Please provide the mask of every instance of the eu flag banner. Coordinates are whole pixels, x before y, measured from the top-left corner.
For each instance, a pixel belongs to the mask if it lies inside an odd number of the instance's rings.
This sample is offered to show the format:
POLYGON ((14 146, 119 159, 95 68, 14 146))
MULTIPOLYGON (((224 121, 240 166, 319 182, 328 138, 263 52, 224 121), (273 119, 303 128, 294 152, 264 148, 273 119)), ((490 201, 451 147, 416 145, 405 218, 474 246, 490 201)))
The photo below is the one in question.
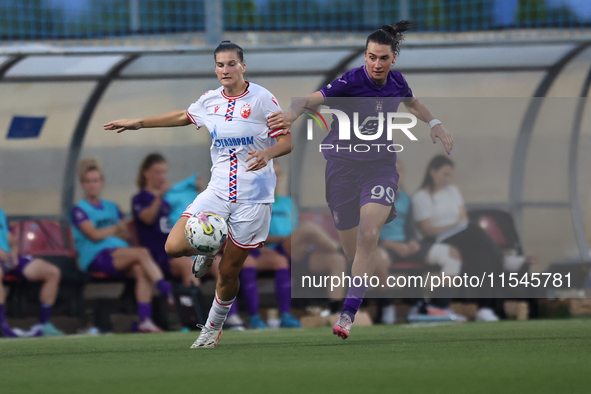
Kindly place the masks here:
POLYGON ((46 117, 38 117, 18 116, 14 116, 13 118, 7 134, 7 139, 38 138, 40 134, 41 130, 46 119, 46 117))

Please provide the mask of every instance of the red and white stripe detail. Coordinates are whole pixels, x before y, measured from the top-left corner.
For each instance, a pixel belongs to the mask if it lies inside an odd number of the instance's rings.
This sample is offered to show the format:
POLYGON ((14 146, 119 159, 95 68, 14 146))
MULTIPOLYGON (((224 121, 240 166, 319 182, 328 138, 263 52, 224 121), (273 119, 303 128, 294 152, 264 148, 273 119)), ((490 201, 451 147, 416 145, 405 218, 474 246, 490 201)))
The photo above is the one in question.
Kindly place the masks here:
POLYGON ((229 201, 233 203, 237 203, 237 179, 238 161, 236 151, 236 149, 229 149, 230 157, 230 161, 229 184, 229 201))
POLYGON ((192 202, 191 204, 189 204, 181 216, 181 217, 185 217, 189 218, 193 215, 192 214, 188 212, 188 211, 193 204, 192 202))
POLYGON ((235 240, 230 232, 228 232, 228 237, 232 242, 234 245, 241 249, 247 250, 254 249, 258 248, 261 244, 264 244, 264 242, 260 242, 256 244, 252 245, 248 245, 242 244, 235 240))
POLYGON ((197 123, 194 118, 189 112, 187 108, 186 114, 189 119, 192 123, 196 125, 196 126, 198 130, 201 126, 197 124, 197 123))
POLYGON ((270 137, 275 138, 279 136, 280 135, 285 135, 290 134, 290 131, 285 132, 284 129, 277 129, 270 131, 268 134, 270 137))
POLYGON ((246 96, 249 93, 248 86, 247 89, 241 94, 237 96, 229 96, 225 94, 223 88, 221 92, 222 95, 225 99, 234 100, 242 98, 246 96))
POLYGON ((214 298, 215 300, 220 306, 227 307, 231 306, 234 301, 235 300, 227 301, 222 301, 218 299, 217 294, 216 294, 214 298))
POLYGON ((234 110, 235 108, 236 100, 232 99, 230 100, 228 100, 228 104, 227 111, 225 116, 225 120, 228 121, 232 121, 233 117, 234 110))

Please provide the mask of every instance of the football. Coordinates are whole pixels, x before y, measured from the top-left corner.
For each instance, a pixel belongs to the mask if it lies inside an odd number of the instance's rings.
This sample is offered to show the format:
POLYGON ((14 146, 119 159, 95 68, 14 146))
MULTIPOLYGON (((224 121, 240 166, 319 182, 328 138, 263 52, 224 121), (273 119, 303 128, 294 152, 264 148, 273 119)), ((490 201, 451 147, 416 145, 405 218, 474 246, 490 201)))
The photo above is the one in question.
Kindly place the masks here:
POLYGON ((186 238, 192 247, 203 254, 210 254, 217 253, 226 241, 228 230, 226 221, 222 217, 211 211, 201 211, 196 213, 188 219, 185 228, 185 234, 186 238))

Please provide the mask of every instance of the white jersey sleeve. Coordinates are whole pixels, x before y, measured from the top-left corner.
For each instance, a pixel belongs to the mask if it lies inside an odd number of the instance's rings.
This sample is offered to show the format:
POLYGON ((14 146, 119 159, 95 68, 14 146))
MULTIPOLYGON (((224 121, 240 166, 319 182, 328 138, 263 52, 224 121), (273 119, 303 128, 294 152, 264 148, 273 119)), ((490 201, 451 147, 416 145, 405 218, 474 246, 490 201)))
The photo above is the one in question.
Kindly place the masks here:
MULTIPOLYGON (((262 112, 265 116, 265 120, 273 113, 282 110, 277 100, 269 91, 265 89, 261 89, 258 96, 260 103, 262 112)), ((270 137, 275 138, 280 135, 288 133, 282 129, 276 129, 274 130, 269 130, 268 134, 270 137)))
POLYGON ((204 102, 207 96, 210 91, 207 91, 195 102, 190 105, 186 112, 189 119, 198 129, 205 124, 205 118, 207 114, 206 109, 204 102))

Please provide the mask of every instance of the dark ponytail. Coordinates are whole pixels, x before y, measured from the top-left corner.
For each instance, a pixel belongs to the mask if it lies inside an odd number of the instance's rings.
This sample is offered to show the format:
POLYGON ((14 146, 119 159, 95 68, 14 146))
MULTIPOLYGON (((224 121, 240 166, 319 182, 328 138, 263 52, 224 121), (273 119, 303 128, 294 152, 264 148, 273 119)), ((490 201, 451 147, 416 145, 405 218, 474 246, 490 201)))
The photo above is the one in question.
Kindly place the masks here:
POLYGON ((393 53, 398 53, 400 50, 400 44, 404 39, 404 33, 410 29, 415 23, 405 20, 392 24, 384 25, 378 30, 369 35, 366 42, 366 50, 369 42, 373 42, 384 45, 390 45, 393 53))
POLYGON ((234 51, 236 52, 239 59, 241 63, 244 63, 244 58, 243 49, 239 46, 238 45, 226 40, 227 41, 222 41, 215 50, 214 53, 214 61, 216 60, 216 56, 219 52, 234 51))

